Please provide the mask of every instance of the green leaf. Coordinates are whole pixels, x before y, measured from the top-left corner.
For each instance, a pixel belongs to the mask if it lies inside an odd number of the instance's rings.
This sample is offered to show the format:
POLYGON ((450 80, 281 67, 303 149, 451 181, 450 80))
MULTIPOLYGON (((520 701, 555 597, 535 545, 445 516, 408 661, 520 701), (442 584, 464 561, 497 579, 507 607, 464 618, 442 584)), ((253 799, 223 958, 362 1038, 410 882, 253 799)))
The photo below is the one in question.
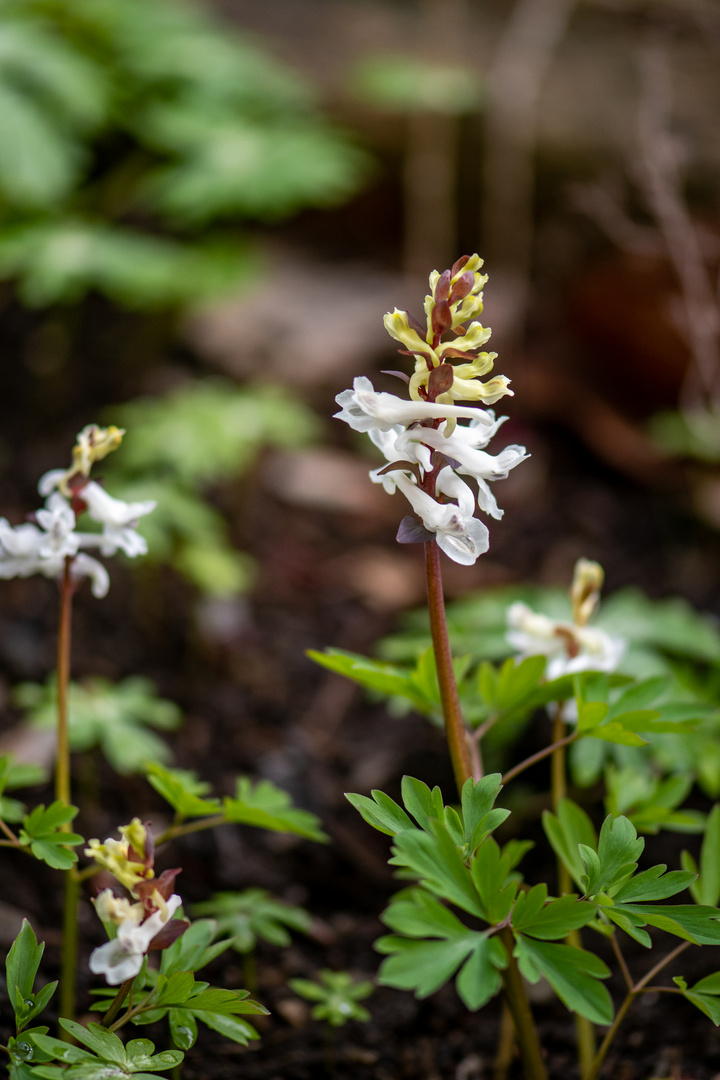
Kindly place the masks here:
POLYGON ((557 816, 548 811, 543 812, 542 822, 545 833, 555 853, 565 866, 578 886, 582 888, 582 881, 584 873, 584 866, 579 849, 580 845, 593 850, 597 844, 597 837, 592 822, 584 810, 569 799, 565 798, 558 803, 557 816))
POLYGON ((509 659, 501 666, 497 681, 496 698, 497 707, 504 711, 508 710, 516 706, 536 690, 544 674, 547 661, 545 656, 536 655, 528 657, 520 661, 509 659))
POLYGON ((25 918, 19 933, 15 939, 7 955, 5 965, 8 991, 10 992, 11 1004, 14 1000, 13 991, 17 988, 20 997, 23 1001, 29 1000, 32 994, 35 979, 44 950, 44 943, 38 943, 34 932, 29 922, 25 918))
MULTIPOLYGON (((155 728, 165 731, 175 730, 181 722, 180 710, 172 702, 159 698, 155 687, 149 679, 132 677, 116 683, 100 678, 86 679, 82 683, 70 682, 68 690, 69 738, 72 751, 85 752, 98 746, 108 762, 121 774, 142 772, 148 760, 167 763, 172 757, 169 746, 150 729, 155 728)), ((13 700, 25 709, 32 726, 52 731, 56 723, 56 679, 51 676, 44 685, 23 683, 14 690, 13 700)))
MULTIPOLYGON (((291 943, 290 930, 306 933, 310 930, 312 919, 309 913, 302 908, 278 900, 264 889, 248 889, 241 892, 223 892, 214 894, 211 900, 193 906, 193 912, 200 915, 212 915, 217 921, 217 931, 231 936, 229 942, 237 952, 246 953, 254 949, 259 938, 282 948, 291 943)), ((203 923, 194 923, 179 941, 184 943, 189 933, 203 923)), ((186 967, 197 970, 197 966, 189 957, 185 962, 186 967)))
POLYGON ((644 848, 644 840, 638 839, 636 831, 631 822, 623 816, 614 818, 609 814, 603 824, 600 834, 597 854, 585 845, 580 845, 580 853, 586 869, 581 885, 588 896, 593 896, 602 891, 606 892, 623 883, 637 868, 637 861, 644 848))
POLYGON ((666 864, 660 864, 634 876, 622 886, 620 890, 614 894, 615 903, 622 903, 664 899, 686 889, 693 882, 695 877, 692 873, 680 871, 673 871, 666 873, 666 864))
POLYGON ((498 970, 507 967, 507 957, 503 947, 498 939, 482 935, 478 941, 474 949, 461 968, 456 980, 456 988, 459 996, 469 1010, 476 1011, 489 1001, 501 989, 502 980, 498 970))
POLYGON ((639 916, 645 923, 665 930, 674 935, 697 944, 720 944, 720 909, 698 905, 650 905, 625 903, 617 906, 625 913, 639 916))
POLYGON ((464 936, 468 930, 451 911, 423 889, 413 889, 402 893, 399 898, 394 898, 382 917, 384 923, 397 933, 416 938, 435 937, 447 938, 464 936))
POLYGON ((369 690, 375 691, 385 696, 397 696, 407 698, 420 712, 427 712, 430 705, 434 705, 434 701, 429 702, 427 697, 412 680, 407 669, 385 662, 376 660, 343 650, 329 648, 323 652, 307 650, 308 657, 324 667, 348 678, 369 690))
POLYGON ((392 836, 405 829, 414 827, 412 822, 403 809, 388 796, 378 790, 371 791, 372 799, 362 795, 346 793, 346 798, 361 815, 366 822, 379 831, 392 836))
POLYGON ((431 821, 444 821, 444 807, 441 790, 437 786, 431 790, 428 786, 421 781, 409 776, 403 776, 401 787, 403 801, 408 812, 414 817, 421 829, 429 832, 431 828, 431 821))
MULTIPOLYGON (((716 907, 720 899, 720 804, 715 804, 708 816, 700 854, 699 876, 695 884, 689 887, 694 900, 699 904, 716 907)), ((698 874, 698 869, 687 852, 682 852, 682 864, 687 870, 698 874)))
POLYGON ((508 882, 508 876, 512 868, 513 850, 501 849, 492 837, 486 837, 471 864, 471 874, 482 903, 485 917, 490 924, 501 923, 509 914, 517 892, 517 882, 513 881, 508 882))
POLYGON ((532 924, 539 916, 547 900, 547 886, 543 884, 538 884, 526 892, 522 891, 518 895, 513 914, 512 922, 514 930, 522 930, 527 925, 532 924))
POLYGON ((498 809, 493 810, 494 802, 502 788, 501 773, 493 773, 485 776, 476 783, 471 777, 464 783, 462 791, 462 805, 464 837, 468 852, 472 854, 489 833, 499 826, 509 815, 510 811, 498 809))
POLYGON ((535 983, 541 975, 545 977, 567 1008, 598 1024, 611 1024, 613 1017, 613 1007, 611 998, 606 988, 599 980, 609 976, 610 972, 606 965, 595 955, 585 950, 562 944, 537 941, 519 934, 516 940, 516 953, 522 974, 535 983))
POLYGON ((63 831, 63 827, 69 823, 78 813, 78 809, 65 804, 59 799, 46 808, 42 805, 37 806, 30 814, 25 816, 18 838, 23 845, 28 846, 35 857, 56 869, 69 869, 77 860, 77 854, 69 849, 84 842, 84 837, 74 833, 63 831))
POLYGON ((199 797, 188 783, 188 775, 165 767, 152 761, 147 766, 147 778, 152 787, 173 807, 180 819, 188 817, 200 817, 218 814, 223 811, 219 799, 204 799, 199 797))
POLYGON ((247 1045, 249 1041, 256 1040, 260 1037, 255 1029, 245 1020, 241 1016, 221 1013, 214 1013, 206 1011, 202 1013, 201 1019, 205 1026, 219 1033, 226 1038, 241 1045, 247 1045))
POLYGON ((291 979, 288 984, 292 990, 306 999, 317 1003, 312 1010, 312 1016, 317 1019, 325 1020, 333 1027, 343 1026, 348 1020, 367 1021, 370 1017, 370 1013, 357 1003, 373 993, 373 984, 367 981, 357 981, 347 972, 324 969, 319 972, 317 981, 302 979, 291 979))
POLYGON ((195 1044, 198 1034, 197 1023, 194 1016, 187 1010, 168 1009, 168 1017, 170 1034, 174 1044, 177 1048, 185 1052, 195 1044))
POLYGON ((189 970, 195 972, 204 967, 232 945, 232 938, 212 942, 220 928, 213 919, 198 919, 188 926, 184 933, 170 946, 162 951, 161 970, 165 976, 189 970))
POLYGON ((399 833, 395 839, 393 864, 409 868, 433 892, 468 912, 483 917, 483 908, 469 872, 458 849, 444 826, 436 822, 433 835, 416 830, 399 833))
POLYGON ((475 950, 479 933, 468 930, 462 937, 433 941, 414 941, 392 937, 380 939, 375 946, 383 951, 395 953, 382 962, 378 975, 378 983, 399 989, 412 990, 417 998, 424 998, 433 993, 452 977, 459 967, 475 950))
POLYGON ((319 820, 315 814, 295 808, 289 795, 268 780, 260 780, 254 786, 248 778, 242 777, 237 780, 235 799, 226 797, 224 801, 224 813, 227 820, 234 823, 247 824, 273 831, 288 832, 318 842, 326 842, 329 837, 319 828, 319 820))
MULTIPOLYGON (((596 907, 588 902, 578 900, 574 895, 566 895, 547 904, 531 919, 526 914, 521 928, 523 933, 532 937, 547 940, 565 938, 573 931, 591 922, 596 917, 596 907)), ((515 928, 515 920, 513 916, 513 925, 515 928)))

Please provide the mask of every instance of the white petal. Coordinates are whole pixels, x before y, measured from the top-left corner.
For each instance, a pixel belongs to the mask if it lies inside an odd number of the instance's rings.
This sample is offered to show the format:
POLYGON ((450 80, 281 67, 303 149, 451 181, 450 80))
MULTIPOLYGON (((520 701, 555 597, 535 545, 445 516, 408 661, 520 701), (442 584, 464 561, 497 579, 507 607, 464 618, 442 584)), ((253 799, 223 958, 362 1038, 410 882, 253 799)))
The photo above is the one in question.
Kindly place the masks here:
POLYGON ((40 479, 38 485, 38 492, 44 497, 48 496, 53 490, 57 488, 67 475, 67 471, 59 469, 47 471, 40 479))
POLYGON ((86 576, 91 579, 91 592, 97 598, 103 598, 109 590, 110 580, 107 570, 99 561, 81 552, 74 559, 71 565, 71 575, 75 580, 86 576))
POLYGON ((134 525, 139 518, 149 513, 156 507, 157 503, 151 499, 141 502, 128 503, 111 496, 98 484, 91 480, 82 490, 82 498, 87 504, 89 514, 92 519, 103 524, 126 527, 134 525))
POLYGON ((374 428, 387 431, 399 424, 405 426, 416 421, 428 418, 477 418, 477 409, 473 407, 457 406, 402 399, 393 394, 375 391, 370 380, 365 377, 359 377, 354 380, 353 389, 344 391, 336 397, 336 402, 342 407, 341 412, 334 414, 336 418, 344 420, 355 430, 367 432, 374 428))
POLYGON ((93 950, 89 959, 89 969, 96 974, 104 974, 108 985, 118 985, 128 979, 137 975, 142 967, 144 953, 138 953, 131 948, 118 937, 93 950))

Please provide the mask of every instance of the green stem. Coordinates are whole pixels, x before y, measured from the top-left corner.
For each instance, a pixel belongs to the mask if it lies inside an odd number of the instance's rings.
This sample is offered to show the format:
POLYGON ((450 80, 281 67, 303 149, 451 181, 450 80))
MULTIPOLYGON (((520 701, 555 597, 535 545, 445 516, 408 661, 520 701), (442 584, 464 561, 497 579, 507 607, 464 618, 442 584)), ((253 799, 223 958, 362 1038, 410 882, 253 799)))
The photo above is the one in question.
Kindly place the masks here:
POLYGON ((106 1028, 110 1028, 123 1005, 130 991, 135 976, 131 976, 122 983, 119 988, 115 998, 101 1021, 101 1025, 106 1028))
POLYGON ((500 933, 508 955, 508 964, 502 973, 505 997, 513 1019, 517 1041, 523 1059, 525 1071, 525 1080, 547 1080, 547 1074, 542 1057, 537 1031, 516 959, 513 955, 514 939, 510 930, 506 927, 500 933))
MULTIPOLYGON (((553 811, 557 812, 558 804, 566 795, 567 786, 566 771, 566 729, 562 706, 558 703, 554 709, 552 738, 553 750, 551 760, 551 794, 553 811)), ((589 1069, 594 1059, 597 1048, 594 1025, 587 1017, 574 1013, 574 1020, 579 1064, 582 1075, 589 1069)), ((558 858, 557 862, 558 878, 558 892, 560 896, 572 893, 572 880, 570 874, 562 860, 558 858)), ((575 929, 566 937, 566 944, 578 948, 583 947, 579 930, 575 929)))
MULTIPOLYGON (((61 585, 57 656, 57 753, 55 782, 56 798, 66 806, 71 806, 71 791, 68 698, 70 669, 73 582, 71 576, 71 558, 66 558, 61 585)), ((64 891, 63 932, 61 952, 61 972, 59 1002, 61 1015, 67 1019, 74 1019, 78 938, 77 911, 79 896, 79 884, 75 868, 65 871, 64 891)), ((67 1041, 71 1037, 62 1030, 60 1037, 67 1041)), ((69 822, 62 827, 64 831, 71 831, 69 822)))
MULTIPOLYGON (((473 775, 469 747, 457 689, 448 634, 442 583, 439 548, 434 540, 425 543, 426 556, 428 603, 432 638, 449 750, 457 788, 460 794, 466 780, 473 775)), ((510 930, 506 927, 500 933, 507 951, 508 963, 502 974, 506 1000, 512 1015, 518 1043, 525 1067, 525 1080, 548 1080, 543 1061, 537 1032, 521 975, 514 954, 514 939, 510 930)))
MULTIPOLYGON (((61 1017, 71 1020, 75 1018, 76 979, 77 959, 78 931, 77 913, 80 890, 80 884, 72 868, 64 873, 64 898, 63 931, 61 954, 61 970, 59 986, 59 1008, 61 1017)), ((67 1041, 72 1038, 65 1032, 59 1036, 67 1041)))
POLYGON ((692 943, 684 941, 660 961, 640 980, 631 987, 619 1009, 612 1024, 607 1033, 588 1070, 582 1074, 582 1080, 596 1080, 608 1051, 627 1012, 637 996, 645 992, 648 983, 666 966, 685 950, 692 943))
POLYGON ((502 783, 506 784, 518 775, 535 764, 554 753, 559 745, 566 746, 575 741, 579 737, 576 731, 564 737, 558 744, 554 743, 537 752, 524 760, 509 770, 503 776, 502 783))
MULTIPOLYGON (((56 799, 67 806, 71 805, 70 761, 68 711, 68 692, 70 668, 72 600, 74 589, 70 573, 71 561, 66 558, 61 587, 57 656, 57 733, 56 790, 56 799)), ((67 831, 71 828, 68 822, 67 831)))
POLYGON ((429 616, 448 745, 454 775, 459 794, 467 779, 473 775, 470 754, 457 689, 447 628, 440 562, 440 552, 436 541, 432 540, 425 543, 429 616))

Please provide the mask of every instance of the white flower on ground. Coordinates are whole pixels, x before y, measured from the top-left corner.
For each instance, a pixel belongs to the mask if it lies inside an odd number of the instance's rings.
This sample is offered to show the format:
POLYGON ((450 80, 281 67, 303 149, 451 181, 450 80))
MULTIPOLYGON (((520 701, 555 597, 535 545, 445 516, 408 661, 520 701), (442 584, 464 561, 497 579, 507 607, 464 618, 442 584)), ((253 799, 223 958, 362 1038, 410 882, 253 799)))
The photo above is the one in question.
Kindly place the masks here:
MULTIPOLYGON (((126 980, 135 976, 140 972, 144 957, 148 950, 154 937, 159 933, 181 905, 180 895, 172 894, 168 900, 166 913, 159 909, 142 922, 137 921, 137 905, 128 905, 127 918, 118 923, 117 936, 92 952, 89 962, 90 970, 95 974, 104 974, 108 985, 118 985, 126 980)), ((98 913, 103 919, 103 913, 109 906, 107 899, 101 903, 98 913)), ((120 913, 115 910, 116 918, 120 913)), ((108 921, 116 921, 112 917, 108 921)))
POLYGON ((507 613, 508 632, 506 636, 509 643, 523 657, 534 655, 543 655, 549 658, 546 674, 550 680, 566 675, 586 671, 614 672, 622 658, 626 647, 625 640, 597 628, 554 619, 533 611, 524 602, 513 603, 507 613))

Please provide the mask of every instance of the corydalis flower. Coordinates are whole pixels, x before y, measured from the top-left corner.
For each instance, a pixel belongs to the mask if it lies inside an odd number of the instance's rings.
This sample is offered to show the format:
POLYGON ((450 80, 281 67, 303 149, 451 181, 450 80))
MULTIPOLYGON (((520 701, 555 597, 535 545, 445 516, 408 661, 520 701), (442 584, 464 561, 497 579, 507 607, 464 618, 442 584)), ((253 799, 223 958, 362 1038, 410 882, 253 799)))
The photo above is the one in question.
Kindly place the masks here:
POLYGON ((167 947, 171 941, 159 945, 160 934, 167 933, 175 923, 179 929, 174 939, 187 928, 188 924, 177 920, 170 921, 182 902, 179 895, 173 894, 168 898, 163 911, 159 909, 145 918, 142 905, 130 905, 128 901, 124 901, 126 908, 108 889, 99 895, 95 903, 98 914, 104 922, 113 922, 117 927, 116 936, 92 952, 89 961, 89 969, 96 974, 104 974, 108 985, 117 985, 139 974, 145 956, 149 950, 155 947, 167 947))
POLYGON ((581 558, 576 564, 570 593, 573 612, 572 620, 558 620, 534 611, 522 602, 513 603, 507 611, 507 640, 521 656, 543 655, 548 657, 547 678, 552 679, 584 671, 614 672, 622 658, 626 647, 625 639, 611 635, 599 628, 587 625, 598 605, 603 578, 603 571, 599 564, 581 558))
POLYGON ((385 324, 391 335, 407 347, 402 351, 416 358, 416 372, 409 381, 410 399, 375 390, 368 377, 356 377, 352 387, 335 398, 342 410, 334 415, 356 430, 367 433, 389 464, 370 473, 370 478, 391 493, 399 489, 409 501, 416 516, 404 519, 397 537, 400 542, 434 541, 453 561, 470 566, 489 546, 488 528, 474 517, 475 505, 497 519, 503 515, 487 483, 504 477, 527 456, 524 448, 513 444, 494 457, 483 450, 506 419, 476 405, 455 404, 456 399, 490 402, 509 392, 505 376, 481 384, 480 377, 490 371, 495 354, 477 352, 491 332, 474 321, 467 328, 462 324, 482 310, 482 289, 487 279, 477 271, 483 262, 476 255, 461 260, 442 275, 435 271, 430 278, 431 295, 425 301, 426 332, 403 311, 385 315, 385 324), (477 486, 477 495, 462 477, 470 477, 477 486), (455 335, 449 343, 442 340, 447 332, 455 335), (452 363, 459 356, 461 364, 452 363))
POLYGON ((147 553, 147 542, 136 530, 138 520, 156 507, 155 501, 127 503, 111 496, 88 475, 93 463, 102 459, 119 446, 124 432, 114 426, 104 429, 90 424, 79 433, 70 469, 54 469, 43 475, 38 486, 40 494, 46 498, 45 505, 33 515, 33 521, 13 527, 4 519, 0 519, 0 578, 27 577, 38 573, 49 578, 61 578, 68 567, 71 581, 78 582, 86 577, 90 578, 93 595, 99 598, 106 595, 110 581, 107 571, 99 561, 86 553, 86 549, 96 549, 104 556, 114 556, 120 549, 132 558, 147 553), (76 528, 78 515, 86 512, 89 518, 102 526, 102 532, 79 532, 76 528))
POLYGON ((89 963, 92 972, 104 975, 109 985, 116 985, 139 974, 146 952, 168 947, 188 928, 189 922, 172 918, 181 905, 181 897, 172 891, 179 869, 166 870, 156 879, 154 871, 154 842, 149 827, 136 818, 128 825, 120 828, 121 841, 109 838, 103 843, 96 839, 90 840, 86 854, 94 858, 98 864, 113 875, 135 900, 132 904, 127 898, 115 896, 109 888, 101 892, 95 900, 96 911, 104 924, 117 928, 112 939, 92 952, 89 963))
POLYGON ((415 371, 410 381, 410 395, 412 399, 437 401, 449 404, 456 399, 475 400, 491 404, 510 393, 506 376, 498 376, 483 383, 479 379, 491 371, 497 354, 480 351, 492 333, 474 318, 483 311, 483 289, 488 277, 479 272, 484 262, 476 254, 458 260, 451 269, 443 272, 434 271, 430 276, 430 292, 425 301, 426 324, 424 328, 406 312, 396 309, 384 317, 384 324, 389 333, 404 346, 403 352, 415 359, 415 371))

